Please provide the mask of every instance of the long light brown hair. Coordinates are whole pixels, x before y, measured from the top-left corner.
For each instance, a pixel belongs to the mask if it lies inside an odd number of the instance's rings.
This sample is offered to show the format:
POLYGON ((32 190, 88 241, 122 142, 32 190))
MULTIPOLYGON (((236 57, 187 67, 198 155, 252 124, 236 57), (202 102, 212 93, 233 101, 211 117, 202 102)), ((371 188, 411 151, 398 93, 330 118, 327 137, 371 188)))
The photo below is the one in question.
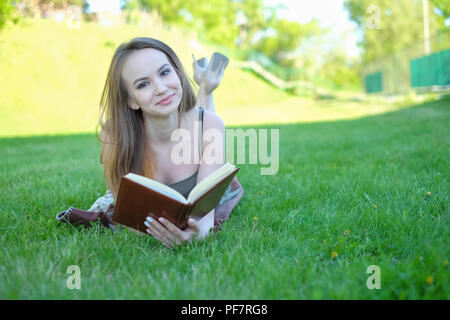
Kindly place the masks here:
POLYGON ((121 76, 123 67, 128 57, 135 51, 147 48, 153 48, 164 53, 175 70, 180 80, 182 89, 182 98, 178 110, 178 128, 180 124, 181 115, 194 107, 196 103, 195 93, 191 84, 192 80, 188 78, 179 59, 173 50, 166 44, 156 39, 145 37, 138 37, 120 45, 115 52, 110 65, 100 103, 100 115, 99 124, 103 132, 102 136, 108 138, 103 140, 96 132, 97 136, 103 144, 101 158, 104 168, 105 179, 116 200, 121 177, 131 172, 152 178, 154 173, 152 162, 148 155, 148 149, 143 117, 141 109, 133 110, 127 104, 130 97, 124 81, 121 76))

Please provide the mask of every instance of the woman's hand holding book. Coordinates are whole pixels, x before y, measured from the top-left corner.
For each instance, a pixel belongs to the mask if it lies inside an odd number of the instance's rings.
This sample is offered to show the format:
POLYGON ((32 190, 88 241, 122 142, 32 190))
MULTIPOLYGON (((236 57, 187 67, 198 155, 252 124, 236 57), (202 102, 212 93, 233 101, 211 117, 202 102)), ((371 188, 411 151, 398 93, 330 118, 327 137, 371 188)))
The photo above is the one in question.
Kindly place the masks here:
POLYGON ((145 224, 147 228, 146 232, 150 234, 168 248, 172 248, 175 246, 181 245, 186 242, 192 241, 194 239, 200 239, 204 238, 200 222, 195 220, 191 218, 188 219, 188 227, 184 230, 179 229, 178 227, 166 219, 162 217, 155 219, 151 217, 147 217, 145 224))

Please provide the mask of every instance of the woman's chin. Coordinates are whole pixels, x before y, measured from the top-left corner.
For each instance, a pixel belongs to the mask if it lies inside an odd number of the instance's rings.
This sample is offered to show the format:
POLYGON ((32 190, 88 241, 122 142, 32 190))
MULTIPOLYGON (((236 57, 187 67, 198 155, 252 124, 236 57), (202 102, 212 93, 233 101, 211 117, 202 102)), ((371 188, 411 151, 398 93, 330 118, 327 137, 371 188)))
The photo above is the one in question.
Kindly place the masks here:
POLYGON ((179 103, 178 102, 178 106, 175 102, 170 103, 172 104, 166 105, 158 105, 160 104, 154 105, 147 111, 144 109, 143 111, 148 114, 151 115, 165 115, 169 114, 173 112, 177 112, 179 103))

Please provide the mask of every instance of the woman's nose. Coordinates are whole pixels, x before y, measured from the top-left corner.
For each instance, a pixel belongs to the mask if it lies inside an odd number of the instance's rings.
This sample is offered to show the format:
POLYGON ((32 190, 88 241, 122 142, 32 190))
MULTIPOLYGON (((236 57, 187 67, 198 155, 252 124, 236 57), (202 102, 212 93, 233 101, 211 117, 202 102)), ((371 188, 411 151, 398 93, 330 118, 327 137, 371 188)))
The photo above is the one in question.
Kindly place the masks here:
POLYGON ((167 90, 167 86, 164 80, 157 80, 155 83, 155 89, 156 93, 163 93, 167 90))

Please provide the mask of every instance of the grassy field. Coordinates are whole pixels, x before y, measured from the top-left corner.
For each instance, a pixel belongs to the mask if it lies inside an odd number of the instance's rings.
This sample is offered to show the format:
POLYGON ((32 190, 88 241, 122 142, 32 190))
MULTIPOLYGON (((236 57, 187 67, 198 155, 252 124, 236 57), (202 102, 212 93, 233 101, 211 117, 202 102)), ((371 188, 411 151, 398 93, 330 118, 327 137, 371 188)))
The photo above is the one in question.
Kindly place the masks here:
POLYGON ((135 235, 126 230, 115 233, 97 226, 88 230, 61 224, 55 220, 56 213, 70 206, 87 209, 105 189, 99 158, 99 144, 93 134, 0 138, 0 218, 0 299, 120 299, 437 299, 450 299, 448 263, 449 255, 449 142, 450 99, 403 108, 394 112, 351 120, 266 126, 260 128, 280 128, 280 171, 274 176, 259 176, 260 165, 242 165, 238 176, 246 192, 221 232, 203 241, 170 251, 150 237, 135 235), (66 289, 66 270, 72 264, 81 268, 81 290, 66 289), (378 265, 381 271, 381 290, 369 290, 366 285, 369 265, 378 265))

